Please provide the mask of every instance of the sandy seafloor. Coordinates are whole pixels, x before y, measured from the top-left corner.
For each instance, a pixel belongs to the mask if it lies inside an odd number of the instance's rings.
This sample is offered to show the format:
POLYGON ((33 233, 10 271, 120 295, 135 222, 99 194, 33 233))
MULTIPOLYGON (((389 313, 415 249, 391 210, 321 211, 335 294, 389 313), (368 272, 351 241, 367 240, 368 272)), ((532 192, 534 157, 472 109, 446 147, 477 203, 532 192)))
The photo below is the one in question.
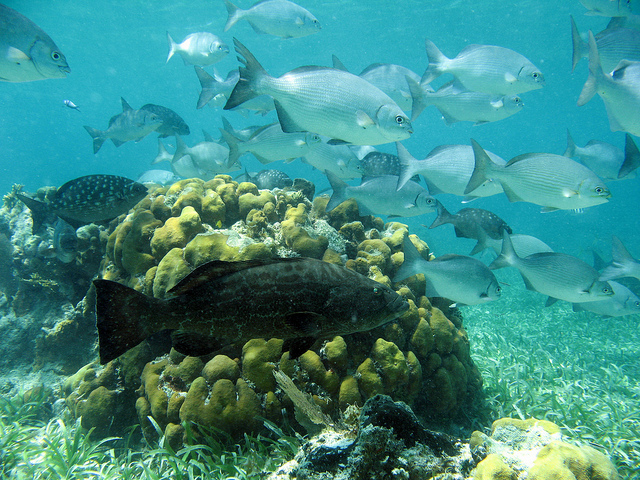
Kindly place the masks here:
MULTIPOLYGON (((166 30, 177 40, 199 29, 218 34, 231 46, 234 35, 247 45, 270 73, 278 75, 303 64, 329 65, 333 53, 355 73, 374 62, 398 63, 422 74, 426 65, 424 38, 430 38, 446 55, 453 56, 470 43, 502 45, 524 54, 545 73, 546 87, 523 94, 524 111, 503 121, 475 127, 463 122, 447 127, 436 110, 429 107, 414 124, 415 134, 403 144, 419 159, 439 144, 468 143, 470 138, 506 159, 526 152, 564 153, 567 128, 580 146, 595 138, 623 147, 624 133, 610 131, 603 103, 597 97, 581 108, 575 104, 588 72, 585 59, 571 73, 570 13, 582 32, 603 30, 608 19, 588 15, 577 0, 559 3, 550 0, 513 2, 495 0, 440 2, 332 1, 310 0, 303 3, 324 25, 318 35, 286 40, 255 34, 244 21, 223 34, 226 13, 222 1, 126 1, 100 2, 22 0, 4 2, 37 22, 57 43, 70 61, 69 78, 19 84, 0 83, 0 191, 8 193, 14 183, 22 184, 28 192, 47 185, 58 186, 73 178, 97 172, 137 177, 156 155, 157 144, 153 134, 138 143, 130 142, 117 149, 108 142, 96 156, 83 124, 105 129, 108 119, 120 111, 120 96, 136 108, 145 103, 157 103, 176 110, 192 128, 187 143, 201 141, 201 128, 217 134, 222 110, 211 108, 195 109, 199 86, 193 71, 177 58, 166 64, 166 30), (81 113, 62 106, 66 98, 81 106, 81 113)), ((516 271, 504 270, 497 273, 505 288, 500 301, 462 309, 474 357, 483 374, 487 393, 495 398, 493 406, 505 416, 544 416, 611 453, 617 465, 629 472, 640 469, 639 420, 637 410, 640 391, 638 315, 607 320, 591 313, 574 313, 564 301, 544 309, 544 297, 526 290, 516 271)), ((609 260, 612 233, 620 238, 635 258, 640 257, 638 234, 638 179, 610 183, 611 202, 579 212, 567 211, 542 214, 536 205, 508 202, 502 194, 472 204, 498 213, 517 232, 538 236, 556 250, 590 261, 592 248, 609 260)), ((406 220, 412 231, 429 243, 435 254, 468 253, 473 242, 455 238, 449 226, 427 231, 433 215, 406 220)), ((12 350, 17 368, 0 372, 6 394, 39 382, 54 383, 60 380, 45 369, 32 373, 19 356, 12 350)), ((315 182, 319 191, 329 186, 323 175, 298 161, 269 165, 315 182)), ((231 112, 227 116, 237 127, 273 121, 275 116, 246 118, 231 112)), ((222 75, 239 65, 232 53, 215 66, 222 75)), ((463 207, 459 198, 444 196, 438 198, 453 212, 463 207)), ((242 164, 252 171, 261 168, 258 162, 245 156, 242 164)), ((392 144, 379 146, 380 150, 396 153, 392 144)), ((21 320, 4 316, 1 322, 21 320)))

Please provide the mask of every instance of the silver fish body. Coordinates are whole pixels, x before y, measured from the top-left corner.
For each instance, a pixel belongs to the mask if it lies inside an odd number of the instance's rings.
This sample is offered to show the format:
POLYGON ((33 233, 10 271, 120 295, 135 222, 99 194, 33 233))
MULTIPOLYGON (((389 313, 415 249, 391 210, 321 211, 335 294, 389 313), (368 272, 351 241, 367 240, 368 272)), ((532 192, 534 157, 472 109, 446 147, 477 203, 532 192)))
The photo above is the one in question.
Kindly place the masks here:
POLYGON ((201 85, 201 92, 199 96, 196 108, 200 109, 211 102, 214 107, 224 107, 239 78, 239 74, 237 70, 233 70, 229 72, 226 79, 222 79, 216 75, 212 76, 199 66, 194 66, 195 71, 201 85))
POLYGON ((614 291, 613 295, 604 299, 591 302, 576 303, 572 306, 574 311, 587 311, 601 315, 605 317, 616 317, 630 315, 640 314, 640 298, 627 287, 617 282, 610 280, 609 283, 614 291))
POLYGON ((238 158, 246 153, 251 153, 263 164, 281 160, 291 161, 306 154, 322 141, 319 135, 308 132, 284 133, 278 122, 263 127, 255 132, 251 137, 245 140, 238 138, 231 133, 224 129, 220 129, 221 134, 229 146, 229 156, 230 162, 237 162, 238 158))
POLYGON ((486 265, 474 258, 460 255, 445 255, 429 261, 422 257, 409 237, 405 237, 403 244, 404 260, 394 277, 395 283, 417 274, 424 274, 426 282, 425 296, 430 297, 444 297, 459 305, 473 305, 499 299, 501 295, 501 289, 495 276, 486 265))
POLYGON ((548 296, 547 306, 552 304, 557 300, 563 300, 573 303, 597 301, 613 295, 613 289, 609 283, 599 280, 599 274, 593 267, 576 257, 562 253, 552 252, 535 253, 524 258, 519 257, 514 250, 509 235, 505 231, 500 255, 489 265, 489 269, 497 269, 510 266, 518 269, 528 290, 532 290, 548 296))
POLYGON ((427 39, 425 44, 429 61, 429 65, 422 78, 421 84, 428 84, 443 73, 451 73, 467 89, 471 91, 507 95, 513 95, 541 88, 545 85, 544 77, 541 71, 524 56, 510 49, 498 46, 486 45, 470 45, 466 47, 453 59, 449 59, 436 47, 434 43, 427 39))
POLYGON ((409 182, 401 189, 396 192, 397 177, 389 175, 369 178, 364 181, 358 186, 350 186, 332 173, 327 171, 326 175, 333 189, 333 193, 326 207, 327 213, 347 199, 352 198, 356 200, 361 215, 385 215, 405 217, 416 216, 434 212, 436 207, 436 200, 420 185, 414 182, 409 182))
POLYGON ((143 184, 148 184, 165 185, 174 183, 181 178, 172 172, 167 170, 156 169, 152 169, 144 172, 137 178, 136 182, 143 184))
MULTIPOLYGON (((399 177, 398 188, 400 188, 416 174, 422 175, 426 180, 429 190, 433 194, 448 193, 460 196, 465 196, 469 199, 494 195, 503 192, 500 182, 489 179, 467 194, 465 191, 474 170, 474 158, 472 146, 466 145, 443 145, 435 148, 422 160, 415 159, 402 144, 396 143, 401 167, 401 173, 399 177)), ((504 165, 506 163, 501 157, 487 151, 493 162, 504 165)))
POLYGON ((63 100, 63 104, 69 108, 77 111, 80 112, 80 109, 78 105, 74 104, 75 103, 70 100, 67 99, 63 100))
POLYGON ((205 141, 198 143, 191 147, 187 146, 180 136, 176 136, 176 150, 173 157, 172 162, 181 159, 182 157, 189 156, 197 167, 208 174, 214 174, 231 172, 239 169, 241 165, 229 157, 230 152, 229 148, 216 142, 209 136, 205 134, 205 141))
POLYGON ((161 126, 163 122, 161 118, 156 114, 147 110, 134 110, 122 97, 121 100, 123 111, 121 114, 115 116, 110 119, 108 129, 103 131, 87 126, 84 127, 93 139, 93 148, 94 154, 98 152, 103 144, 107 139, 111 139, 115 146, 118 147, 124 143, 131 140, 139 141, 147 135, 161 126))
POLYGON ((624 131, 636 136, 640 135, 640 62, 631 62, 623 59, 610 74, 605 74, 600 64, 597 46, 593 34, 589 31, 589 75, 578 100, 578 106, 586 104, 596 93, 601 96, 605 105, 610 125, 611 131, 624 131))
POLYGON ((322 142, 317 144, 302 157, 302 161, 322 172, 326 170, 330 171, 343 180, 361 177, 363 170, 361 160, 349 145, 335 145, 327 143, 330 139, 326 137, 322 137, 322 142))
POLYGON ((607 202, 611 195, 604 182, 585 166, 564 156, 546 153, 536 153, 520 155, 512 159, 505 165, 495 164, 481 147, 472 138, 472 144, 475 157, 475 168, 465 192, 470 193, 489 178, 500 182, 506 195, 510 202, 524 201, 542 206, 544 211, 551 211, 559 209, 576 209, 589 207, 607 202))
MULTIPOLYGON (((519 257, 523 258, 535 253, 548 252, 553 252, 553 249, 541 240, 530 235, 522 234, 511 234, 510 237, 514 250, 519 257)), ((498 239, 486 238, 486 245, 494 250, 497 256, 501 253, 503 238, 498 239)))
POLYGON ((198 32, 190 34, 179 44, 174 42, 168 31, 167 38, 169 45, 169 51, 166 62, 168 62, 174 54, 178 53, 182 58, 185 65, 197 65, 202 66, 211 65, 221 60, 229 53, 229 47, 217 36, 208 32, 198 32))
POLYGON ((234 40, 237 52, 244 58, 238 57, 246 66, 240 68, 240 79, 224 108, 231 109, 259 95, 266 94, 273 97, 282 130, 287 133, 307 131, 330 137, 337 142, 359 145, 375 145, 408 138, 413 131, 409 119, 395 102, 379 89, 360 77, 340 70, 324 67, 300 67, 277 78, 269 76, 251 53, 238 41, 234 40))
POLYGON ((261 0, 246 10, 240 9, 228 0, 224 0, 228 15, 227 23, 224 28, 225 32, 242 19, 246 20, 257 33, 269 34, 283 38, 294 38, 307 36, 318 32, 322 28, 315 16, 301 6, 287 0, 261 0))
POLYGON ((39 27, 23 15, 9 7, 0 4, 0 81, 13 82, 24 82, 55 78, 64 78, 71 71, 64 55, 50 37, 39 27))

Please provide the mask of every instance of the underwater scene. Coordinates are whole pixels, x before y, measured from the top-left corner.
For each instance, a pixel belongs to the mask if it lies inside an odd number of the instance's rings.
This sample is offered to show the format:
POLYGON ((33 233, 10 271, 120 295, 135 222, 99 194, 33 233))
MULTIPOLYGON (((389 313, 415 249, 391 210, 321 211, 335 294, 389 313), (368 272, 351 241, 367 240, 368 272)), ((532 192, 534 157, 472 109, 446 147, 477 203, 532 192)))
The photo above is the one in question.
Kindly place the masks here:
POLYGON ((158 1, 3 0, 0 9, 0 396, 0 479, 270 479, 607 480, 640 478, 640 249, 638 212, 640 198, 640 0, 449 1, 222 0, 158 1))

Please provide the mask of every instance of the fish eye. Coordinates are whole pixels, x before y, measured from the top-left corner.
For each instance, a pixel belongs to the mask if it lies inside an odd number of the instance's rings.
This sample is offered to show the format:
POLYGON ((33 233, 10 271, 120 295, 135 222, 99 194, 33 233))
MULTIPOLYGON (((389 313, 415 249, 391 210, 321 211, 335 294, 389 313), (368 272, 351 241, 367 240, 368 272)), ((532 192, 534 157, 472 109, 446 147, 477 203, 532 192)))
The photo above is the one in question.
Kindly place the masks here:
POLYGON ((395 118, 396 123, 399 125, 403 125, 405 121, 403 117, 401 115, 397 115, 395 118))
POLYGON ((374 287, 373 290, 373 294, 377 296, 381 295, 382 293, 382 289, 378 287, 374 287))
POLYGON ((634 304, 636 308, 640 308, 640 301, 636 301, 634 304))
POLYGON ((59 52, 55 51, 54 50, 51 54, 51 58, 56 61, 60 60, 61 58, 61 56, 59 52))
POLYGON ((533 72, 532 75, 533 78, 536 79, 541 75, 537 72, 533 72))
POLYGON ((602 290, 604 294, 611 294, 613 293, 612 289, 608 287, 604 287, 603 290, 602 290))
POLYGON ((500 286, 497 286, 496 289, 496 293, 500 294, 502 290, 500 286))
POLYGON ((605 190, 604 189, 603 187, 598 186, 595 188, 595 192, 598 194, 603 194, 605 190))

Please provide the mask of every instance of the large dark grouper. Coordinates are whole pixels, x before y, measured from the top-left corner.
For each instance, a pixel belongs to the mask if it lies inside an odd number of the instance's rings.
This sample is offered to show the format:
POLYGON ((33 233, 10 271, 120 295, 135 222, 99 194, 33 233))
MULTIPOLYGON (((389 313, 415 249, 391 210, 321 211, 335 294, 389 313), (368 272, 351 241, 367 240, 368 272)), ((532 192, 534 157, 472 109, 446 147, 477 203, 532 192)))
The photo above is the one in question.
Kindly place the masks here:
POLYGON ((178 352, 193 356, 204 355, 236 342, 262 337, 283 339, 291 357, 296 358, 310 348, 316 339, 369 330, 393 320, 409 308, 408 303, 392 289, 344 267, 309 258, 279 258, 268 260, 254 260, 235 262, 213 261, 198 267, 169 291, 174 297, 164 300, 152 298, 113 281, 95 279, 96 295, 96 308, 100 361, 104 364, 114 359, 155 333, 167 329, 173 330, 173 346, 178 352))

